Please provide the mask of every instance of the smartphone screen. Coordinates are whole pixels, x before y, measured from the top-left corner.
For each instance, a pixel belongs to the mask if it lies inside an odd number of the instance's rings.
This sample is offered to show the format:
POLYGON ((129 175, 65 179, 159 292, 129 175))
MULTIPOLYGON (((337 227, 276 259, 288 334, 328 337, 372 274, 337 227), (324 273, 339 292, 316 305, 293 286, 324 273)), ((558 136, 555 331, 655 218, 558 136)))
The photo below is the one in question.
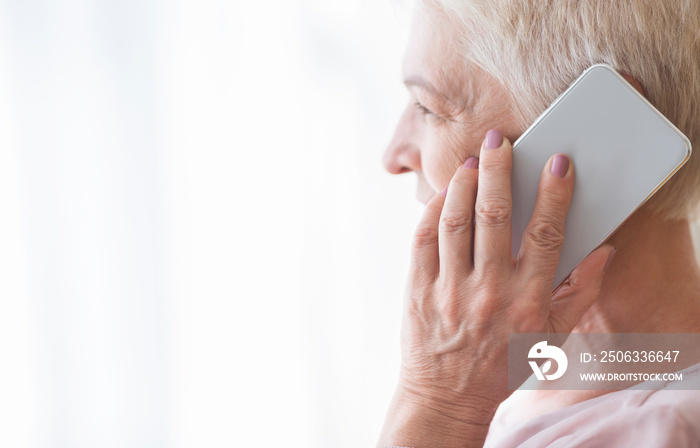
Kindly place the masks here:
POLYGON ((585 257, 607 239, 630 215, 648 199, 686 163, 691 153, 690 141, 613 68, 604 64, 597 64, 586 70, 535 122, 514 144, 512 180, 513 206, 513 256, 517 258, 523 236, 534 209, 541 172, 548 159, 556 153, 566 153, 573 162, 575 173, 575 185, 571 205, 566 219, 565 239, 553 285, 555 289, 585 257))

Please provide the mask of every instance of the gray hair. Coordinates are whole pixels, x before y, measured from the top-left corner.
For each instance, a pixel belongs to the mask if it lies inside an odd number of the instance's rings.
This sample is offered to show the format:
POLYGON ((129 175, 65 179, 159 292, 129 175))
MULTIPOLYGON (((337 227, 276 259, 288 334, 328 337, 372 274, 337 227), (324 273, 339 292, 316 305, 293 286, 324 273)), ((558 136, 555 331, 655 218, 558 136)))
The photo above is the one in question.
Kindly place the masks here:
POLYGON ((434 0, 441 8, 463 21, 463 57, 481 68, 503 84, 512 94, 514 115, 524 130, 577 77, 593 63, 607 63, 641 82, 647 99, 683 132, 687 135, 696 150, 688 162, 646 205, 650 211, 669 220, 697 217, 697 205, 700 200, 700 26, 700 0, 434 0))

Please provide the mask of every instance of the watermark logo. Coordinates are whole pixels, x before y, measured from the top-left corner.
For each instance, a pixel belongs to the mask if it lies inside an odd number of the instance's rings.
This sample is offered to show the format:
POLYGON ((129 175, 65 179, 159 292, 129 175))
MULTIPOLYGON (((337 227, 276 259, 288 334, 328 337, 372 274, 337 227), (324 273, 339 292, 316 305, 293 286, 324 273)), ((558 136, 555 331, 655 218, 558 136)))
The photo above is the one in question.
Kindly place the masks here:
POLYGON ((547 361, 539 368, 536 361, 528 361, 537 379, 541 381, 545 380, 555 380, 561 378, 566 371, 568 366, 568 360, 565 352, 558 347, 549 345, 544 340, 533 345, 528 354, 528 359, 547 359, 547 361), (554 373, 547 374, 552 367, 552 360, 556 361, 557 369, 554 373))

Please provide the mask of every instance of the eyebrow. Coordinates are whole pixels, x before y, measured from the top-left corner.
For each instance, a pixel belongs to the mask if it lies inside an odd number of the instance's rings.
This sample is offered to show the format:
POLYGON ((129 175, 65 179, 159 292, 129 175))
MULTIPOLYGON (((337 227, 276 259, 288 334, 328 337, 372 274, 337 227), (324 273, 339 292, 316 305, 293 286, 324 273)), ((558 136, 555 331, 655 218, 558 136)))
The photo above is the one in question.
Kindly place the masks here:
POLYGON ((455 105, 458 107, 463 107, 467 110, 472 112, 474 111, 475 103, 481 94, 475 90, 473 83, 471 79, 468 80, 468 90, 470 93, 465 98, 457 97, 453 98, 453 95, 443 93, 427 80, 419 75, 413 75, 405 78, 404 83, 407 88, 416 87, 424 90, 434 96, 449 104, 455 105))
POLYGON ((438 91, 432 84, 423 78, 417 75, 408 77, 404 81, 405 87, 417 87, 423 89, 432 94, 442 98, 446 97, 438 91))

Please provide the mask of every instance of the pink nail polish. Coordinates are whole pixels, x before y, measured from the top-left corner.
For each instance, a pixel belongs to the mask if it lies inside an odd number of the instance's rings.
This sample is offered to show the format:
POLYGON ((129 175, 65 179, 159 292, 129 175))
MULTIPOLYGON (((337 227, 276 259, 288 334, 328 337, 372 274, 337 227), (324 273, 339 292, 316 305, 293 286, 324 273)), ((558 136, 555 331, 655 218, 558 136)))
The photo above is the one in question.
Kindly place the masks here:
POLYGON ((569 164, 569 158, 562 154, 556 154, 553 159, 551 163, 550 169, 551 173, 557 177, 561 178, 565 176, 568 170, 569 164))
POLYGON ((484 144, 485 149, 492 149, 499 148, 503 142, 503 138, 502 134, 498 130, 492 129, 487 132, 485 139, 485 146, 484 144))
POLYGON ((466 160, 462 168, 465 169, 474 169, 478 168, 479 159, 477 157, 471 156, 466 160))

